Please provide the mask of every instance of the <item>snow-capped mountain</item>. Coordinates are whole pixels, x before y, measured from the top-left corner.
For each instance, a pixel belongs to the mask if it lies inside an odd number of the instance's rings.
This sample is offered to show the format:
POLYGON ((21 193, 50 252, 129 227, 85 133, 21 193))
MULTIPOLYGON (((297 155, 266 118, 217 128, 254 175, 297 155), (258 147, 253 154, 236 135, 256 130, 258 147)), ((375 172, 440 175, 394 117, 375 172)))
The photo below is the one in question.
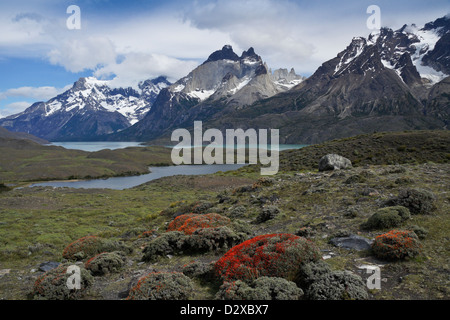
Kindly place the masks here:
MULTIPOLYGON (((234 53, 231 46, 225 46, 220 50, 213 52, 205 62, 183 78, 172 84, 163 77, 141 82, 138 88, 111 88, 108 81, 98 80, 94 77, 80 78, 69 90, 46 102, 37 102, 21 113, 0 119, 0 125, 12 131, 26 132, 51 141, 84 140, 105 139, 107 135, 119 132, 142 121, 156 103, 155 109, 152 115, 158 118, 165 118, 166 122, 158 126, 156 121, 147 122, 145 126, 156 132, 166 129, 172 120, 177 117, 190 117, 175 111, 181 106, 171 107, 177 104, 192 107, 206 102, 219 101, 221 105, 240 106, 250 104, 259 99, 266 98, 289 89, 303 80, 301 76, 296 75, 293 69, 288 73, 286 69, 277 70, 272 74, 259 56, 251 48, 240 57, 234 53), (167 106, 166 110, 162 110, 162 106, 167 106)), ((145 137, 133 135, 132 139, 140 139, 145 137)), ((207 117, 207 112, 201 116, 207 117)))
POLYGON ((214 52, 208 58, 203 64, 195 69, 185 77, 173 84, 169 89, 172 93, 182 95, 199 101, 225 99, 227 103, 231 103, 237 105, 244 105, 253 103, 254 101, 272 96, 280 92, 286 91, 302 81, 303 77, 296 75, 293 68, 289 74, 286 69, 275 70, 274 74, 270 73, 267 66, 263 61, 261 57, 255 53, 253 48, 243 52, 240 57, 235 53, 230 45, 225 45, 222 49, 214 52))
POLYGON ((346 48, 320 66, 313 75, 288 91, 257 102, 247 108, 223 115, 204 125, 224 130, 231 124, 235 127, 248 128, 263 128, 275 124, 280 128, 280 139, 282 143, 316 143, 327 140, 371 132, 436 129, 448 128, 450 116, 450 15, 426 24, 421 28, 407 25, 395 31, 388 28, 384 28, 365 37, 355 37, 346 48))
POLYGON ((109 138, 113 139, 126 140, 130 139, 147 140, 160 135, 164 132, 181 125, 191 126, 194 120, 208 120, 221 114, 245 107, 259 100, 271 97, 277 94, 288 90, 302 82, 304 78, 296 74, 293 69, 289 72, 285 69, 276 70, 272 73, 259 55, 255 53, 254 49, 250 48, 239 56, 235 53, 230 45, 226 45, 221 49, 212 53, 205 62, 196 68, 187 75, 161 91, 152 108, 143 119, 131 127, 109 138))
POLYGON ((10 130, 30 133, 48 140, 66 140, 91 139, 96 136, 108 134, 125 129, 142 119, 150 109, 160 91, 172 84, 163 77, 141 82, 138 89, 128 88, 113 88, 108 85, 108 81, 98 80, 93 77, 79 79, 70 89, 46 102, 39 102, 34 104, 21 113, 0 119, 0 125, 10 130))
MULTIPOLYGON (((354 38, 350 46, 341 54, 339 62, 336 66, 333 76, 337 76, 355 71, 354 68, 357 64, 357 58, 366 51, 373 49, 378 53, 381 62, 384 67, 388 69, 394 70, 397 74, 406 84, 411 85, 416 82, 430 86, 442 80, 450 74, 450 19, 447 17, 442 17, 433 22, 427 23, 423 28, 419 28, 415 25, 404 25, 401 29, 394 31, 388 28, 383 28, 376 32, 371 33, 367 39, 360 37, 354 38)), ((372 66, 368 64, 365 66, 368 72, 372 66)))
POLYGON ((382 28, 379 32, 371 33, 367 39, 363 37, 355 37, 347 48, 341 52, 334 58, 326 62, 309 78, 296 88, 305 104, 305 112, 326 115, 334 115, 341 119, 352 116, 361 115, 389 114, 394 115, 420 113, 426 113, 428 107, 426 102, 430 97, 430 91, 434 85, 438 84, 450 75, 450 47, 447 43, 450 36, 450 20, 447 16, 426 25, 420 29, 413 25, 409 26, 405 25, 397 31, 387 28, 382 28))
POLYGON ((23 112, 0 120, 0 125, 12 131, 24 131, 48 140, 99 140, 146 141, 167 138, 174 128, 191 128, 195 120, 202 120, 205 127, 224 129, 229 128, 266 128, 276 126, 280 129, 281 143, 315 143, 329 139, 376 131, 431 129, 447 128, 450 116, 450 14, 422 26, 405 25, 398 30, 383 28, 365 37, 355 37, 348 46, 333 58, 323 63, 310 78, 305 79, 297 75, 294 70, 279 69, 272 72, 252 47, 238 56, 229 44, 211 54, 205 61, 186 76, 171 84, 163 78, 142 82, 138 89, 110 88, 106 82, 90 78, 82 78, 68 91, 46 102, 36 103, 23 112))

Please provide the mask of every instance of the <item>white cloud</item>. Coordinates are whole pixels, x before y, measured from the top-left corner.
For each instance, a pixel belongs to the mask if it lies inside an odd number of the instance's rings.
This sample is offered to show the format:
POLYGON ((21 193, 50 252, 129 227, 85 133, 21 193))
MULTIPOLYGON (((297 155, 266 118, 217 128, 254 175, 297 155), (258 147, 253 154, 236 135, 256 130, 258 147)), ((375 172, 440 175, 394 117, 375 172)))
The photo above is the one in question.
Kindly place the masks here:
MULTIPOLYGON (((99 77, 115 75, 114 84, 132 85, 143 79, 165 75, 175 80, 186 75, 197 63, 206 59, 209 54, 227 44, 231 44, 237 54, 251 47, 265 60, 272 69, 282 67, 295 67, 297 73, 310 74, 322 63, 334 57, 349 44, 353 36, 367 36, 371 32, 366 27, 368 1, 352 0, 343 2, 323 1, 261 0, 168 1, 157 6, 157 10, 144 10, 138 14, 128 15, 115 13, 114 4, 105 2, 105 9, 101 11, 97 1, 80 2, 82 13, 82 30, 67 30, 65 22, 67 15, 59 0, 46 0, 40 1, 18 0, 0 5, 0 49, 2 53, 17 56, 45 57, 53 64, 62 66, 70 72, 90 70, 99 77), (89 11, 92 3, 97 10, 89 11)), ((416 10, 417 5, 402 5, 386 0, 378 0, 382 13, 383 26, 415 22, 420 26, 424 19, 430 21, 447 13, 439 14, 442 5, 424 10, 416 10)))
POLYGON ((64 92, 72 87, 72 84, 66 86, 62 88, 58 88, 50 86, 34 87, 25 86, 23 87, 9 89, 3 92, 0 92, 0 99, 3 103, 0 109, 0 118, 19 113, 23 111, 30 106, 33 102, 40 101, 47 101, 52 98, 64 92), (14 101, 19 100, 19 97, 21 101, 14 101), (28 101, 24 101, 22 100, 30 100, 28 101))
POLYGON ((22 101, 17 101, 19 102, 15 102, 5 105, 2 110, 1 108, 0 111, 0 118, 3 118, 8 116, 11 115, 19 113, 23 111, 31 105, 31 103, 30 102, 22 101))
POLYGON ((94 76, 101 78, 107 78, 113 75, 115 75, 114 79, 109 82, 110 87, 125 87, 129 86, 136 87, 139 82, 151 78, 155 78, 161 75, 167 76, 171 81, 175 81, 189 73, 194 68, 199 64, 195 61, 183 61, 163 55, 147 53, 130 53, 125 56, 123 61, 119 63, 112 63, 98 69, 94 72, 94 76))
MULTIPOLYGON (((297 72, 304 73, 311 73, 324 61, 320 53, 323 48, 320 42, 321 38, 314 35, 318 29, 322 29, 321 25, 324 21, 311 16, 311 11, 304 10, 296 3, 291 1, 255 0, 240 1, 236 0, 218 0, 205 5, 201 2, 193 2, 191 6, 187 6, 184 11, 184 19, 197 28, 215 30, 228 34, 233 42, 237 44, 237 49, 245 50, 251 47, 268 63, 269 67, 277 68, 282 67, 295 67, 297 72)), ((336 50, 326 50, 326 55, 328 59, 338 54, 336 50), (329 56, 331 51, 333 56, 329 56)))
POLYGON ((37 87, 28 87, 28 86, 16 88, 9 89, 6 91, 0 93, 0 100, 1 100, 13 97, 20 97, 32 99, 37 100, 41 100, 45 101, 69 89, 72 85, 69 85, 63 88, 57 88, 49 86, 37 87))
POLYGON ((89 69, 94 69, 99 65, 106 65, 115 63, 116 58, 116 54, 114 46, 110 40, 106 37, 94 36, 85 38, 65 40, 56 48, 50 51, 48 55, 49 61, 53 64, 60 65, 72 72, 80 72, 89 69))

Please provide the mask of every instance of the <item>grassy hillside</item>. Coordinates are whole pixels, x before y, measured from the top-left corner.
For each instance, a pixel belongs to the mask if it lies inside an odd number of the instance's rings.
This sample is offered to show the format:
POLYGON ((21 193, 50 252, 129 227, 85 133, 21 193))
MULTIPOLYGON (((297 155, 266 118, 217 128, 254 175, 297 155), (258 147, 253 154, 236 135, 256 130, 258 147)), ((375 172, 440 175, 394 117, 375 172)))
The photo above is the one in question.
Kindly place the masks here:
MULTIPOLYGON (((361 265, 379 266, 381 270, 381 289, 367 290, 368 298, 376 300, 435 299, 446 299, 450 296, 448 274, 450 270, 449 259, 450 198, 448 194, 450 182, 450 167, 448 156, 448 132, 404 132, 400 133, 366 135, 282 153, 282 171, 275 176, 262 178, 252 166, 237 171, 201 176, 179 176, 162 178, 128 190, 27 188, 10 190, 0 194, 0 299, 29 299, 35 280, 44 273, 38 267, 45 261, 64 262, 63 250, 69 243, 85 236, 95 235, 109 241, 121 241, 134 251, 125 253, 125 263, 119 271, 96 277, 84 299, 124 299, 140 278, 151 272, 186 272, 193 281, 192 299, 215 299, 220 285, 216 279, 202 278, 187 272, 186 266, 197 265, 200 272, 222 257, 229 248, 200 253, 186 251, 163 254, 150 261, 145 260, 144 249, 166 234, 169 223, 183 213, 216 213, 231 220, 229 228, 248 237, 278 233, 296 234, 311 240, 320 250, 324 262, 334 271, 349 271, 365 280, 368 275, 361 265), (420 253, 400 261, 390 261, 379 258, 369 248, 359 251, 335 246, 329 241, 334 238, 357 235, 370 241, 392 229, 389 225, 370 230, 365 225, 371 216, 406 190, 422 190, 431 195, 432 203, 425 212, 411 214, 406 220, 396 221, 398 229, 412 230, 420 236, 420 253), (355 166, 351 169, 334 172, 317 172, 317 164, 321 156, 333 152, 341 154, 355 161, 355 166)), ((409 204, 412 210, 425 200, 418 198, 409 204)), ((109 158, 109 151, 101 156, 109 158)))
POLYGON ((171 165, 170 150, 163 147, 136 147, 114 150, 103 150, 96 152, 87 152, 79 150, 71 150, 53 146, 44 146, 28 140, 21 140, 0 138, 0 183, 13 183, 33 181, 52 180, 81 179, 143 174, 148 172, 148 166, 171 165))
MULTIPOLYGON (((312 145, 299 149, 288 150, 280 152, 280 172, 292 171, 315 170, 318 168, 318 161, 321 157, 331 153, 335 153, 345 157, 352 161, 353 166, 378 165, 411 164, 415 164, 431 162, 438 163, 450 163, 450 131, 446 130, 440 131, 420 131, 388 132, 360 135, 353 137, 333 140, 320 144, 312 145)), ((259 166, 250 166, 240 169, 243 172, 254 172, 259 171, 259 166)))

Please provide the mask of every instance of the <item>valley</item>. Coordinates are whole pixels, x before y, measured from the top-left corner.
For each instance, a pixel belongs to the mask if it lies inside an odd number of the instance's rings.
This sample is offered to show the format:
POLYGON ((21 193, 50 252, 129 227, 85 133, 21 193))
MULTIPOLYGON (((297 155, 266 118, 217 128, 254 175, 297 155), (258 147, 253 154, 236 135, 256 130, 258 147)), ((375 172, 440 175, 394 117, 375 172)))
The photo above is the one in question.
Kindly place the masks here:
MULTIPOLYGON (((368 290, 369 299, 445 299, 448 295, 448 243, 447 234, 450 208, 447 191, 450 177, 448 131, 430 132, 378 133, 333 141, 296 150, 281 151, 280 172, 269 178, 261 178, 258 166, 247 166, 235 171, 195 176, 176 176, 163 178, 129 189, 122 190, 53 188, 43 187, 16 189, 0 193, 0 212, 2 219, 0 226, 1 252, 0 290, 2 299, 31 299, 34 283, 44 272, 38 269, 45 261, 63 262, 62 251, 69 243, 85 236, 94 236, 111 241, 119 241, 131 249, 125 256, 125 263, 118 271, 96 278, 82 299, 124 299, 140 277, 150 272, 187 272, 186 266, 195 261, 205 268, 224 254, 227 249, 201 253, 173 253, 161 256, 150 262, 143 260, 144 248, 167 232, 167 225, 178 215, 191 212, 218 213, 230 219, 234 229, 246 233, 247 237, 275 233, 302 234, 319 246, 326 262, 332 269, 352 271, 365 279, 366 272, 358 268, 364 264, 380 266, 382 279, 381 290, 368 290), (329 240, 354 234, 370 240, 388 229, 366 230, 361 226, 387 200, 398 194, 404 189, 428 190, 433 193, 435 200, 433 212, 412 216, 411 220, 402 224, 402 228, 420 228, 427 236, 420 241, 422 248, 418 256, 398 262, 386 261, 374 257, 370 250, 351 250, 334 246, 329 240), (319 172, 316 165, 321 156, 336 151, 353 160, 354 168, 332 172, 319 172), (278 213, 267 220, 258 221, 263 209, 276 207, 278 213), (395 147, 389 152, 383 152, 383 146, 389 143, 395 147)), ((220 285, 206 275, 193 276, 195 292, 191 299, 214 299, 220 285)))
MULTIPOLYGON (((341 49, 321 60, 306 77, 279 63, 294 60, 275 58, 287 48, 278 44, 262 45, 262 52, 279 65, 274 70, 246 39, 255 29, 221 36, 205 27, 215 19, 211 12, 211 20, 196 23, 184 18, 184 31, 194 28, 215 46, 206 50, 190 38, 183 39, 183 50, 171 48, 171 55, 139 52, 159 30, 129 32, 115 39, 90 37, 79 61, 73 58, 81 52, 61 45, 46 53, 48 71, 70 74, 71 85, 45 86, 35 78, 40 87, 21 86, 14 89, 12 79, 3 78, 8 87, 0 95, 8 108, 0 117, 0 300, 302 300, 448 300, 450 296, 449 266, 450 162, 450 14, 443 15, 422 25, 406 24, 399 28, 382 27, 362 36, 354 34, 341 49), (22 94, 43 101, 19 101, 22 94), (233 44, 217 45, 216 36, 233 44), (281 148, 269 155, 269 145, 281 148), (78 143, 78 148, 63 148, 78 143)), ((316 57, 312 43, 303 47, 282 38, 295 59, 316 57)), ((17 13, 13 23, 51 23, 39 15, 17 13)), ((85 35, 79 29, 73 38, 85 35)))

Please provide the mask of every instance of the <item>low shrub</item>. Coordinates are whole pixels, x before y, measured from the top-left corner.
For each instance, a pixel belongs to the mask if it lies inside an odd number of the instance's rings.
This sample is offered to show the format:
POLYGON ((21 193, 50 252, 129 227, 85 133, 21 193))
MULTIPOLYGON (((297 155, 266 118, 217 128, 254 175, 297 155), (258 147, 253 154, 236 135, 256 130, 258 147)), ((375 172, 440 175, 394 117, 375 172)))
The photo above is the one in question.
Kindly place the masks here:
POLYGON ((305 297, 310 300, 364 300, 368 299, 368 295, 366 286, 361 277, 346 271, 334 271, 332 272, 326 272, 316 278, 307 289, 305 293, 305 297))
POLYGON ((243 193, 256 191, 258 189, 253 186, 253 185, 249 185, 247 186, 243 186, 235 188, 232 192, 232 195, 242 194, 243 193))
POLYGON ((90 271, 95 276, 99 276, 120 271, 123 267, 125 263, 126 259, 122 252, 105 252, 99 254, 88 260, 85 264, 85 268, 90 271))
POLYGON ((275 218, 280 212, 280 210, 275 206, 268 206, 264 208, 263 208, 259 215, 257 216, 256 221, 258 223, 262 223, 275 218))
POLYGON ((249 284, 243 281, 239 280, 231 282, 225 282, 220 288, 216 295, 216 299, 221 300, 298 300, 302 298, 303 292, 295 283, 282 278, 274 277, 268 277, 264 276, 254 280, 253 282, 249 284))
POLYGON ((197 261, 193 261, 193 262, 183 265, 182 269, 182 273, 187 276, 191 278, 208 279, 212 279, 213 275, 213 269, 214 265, 212 263, 208 263, 197 261))
POLYGON ((193 234, 187 235, 180 231, 173 231, 167 232, 152 240, 144 249, 143 254, 144 252, 143 261, 155 261, 158 257, 177 254, 184 252, 198 253, 215 252, 223 250, 227 250, 235 245, 240 243, 247 239, 247 233, 236 232, 227 227, 218 227, 216 228, 204 228, 196 229, 193 234))
POLYGON ((196 230, 202 228, 212 228, 229 225, 232 221, 230 219, 219 214, 213 213, 207 214, 188 214, 179 216, 174 219, 168 226, 167 231, 180 231, 186 234, 192 234, 196 230))
POLYGON ((210 209, 214 207, 214 204, 210 202, 201 202, 199 203, 198 203, 193 207, 192 212, 198 214, 202 214, 206 212, 210 209))
POLYGON ((102 243, 103 243, 102 239, 96 236, 86 236, 75 241, 71 243, 64 249, 62 254, 63 258, 70 260, 81 260, 89 256, 92 256, 101 252, 102 243))
POLYGON ((298 286, 304 290, 307 290, 309 286, 313 283, 319 278, 326 274, 331 272, 331 269, 327 263, 322 260, 317 261, 304 264, 299 268, 299 271, 295 280, 298 286))
POLYGON ((415 225, 410 226, 406 227, 406 230, 409 230, 415 233, 419 239, 425 239, 427 236, 429 232, 428 230, 422 227, 415 225))
POLYGON ((237 206, 233 208, 231 208, 229 215, 230 216, 233 218, 240 218, 245 216, 247 210, 246 209, 244 206, 237 206))
POLYGON ((417 235, 413 232, 408 230, 391 230, 390 232, 377 236, 372 244, 372 250, 375 255, 379 258, 387 260, 398 260, 416 256, 420 252, 421 246, 418 239, 417 235))
POLYGON ((165 233, 154 239, 144 248, 143 253, 143 261, 152 261, 156 260, 159 256, 165 256, 171 254, 175 254, 183 250, 184 242, 187 236, 183 232, 177 231, 171 231, 165 233))
POLYGON ((400 191, 398 196, 394 198, 387 201, 387 205, 402 206, 406 207, 410 210, 411 214, 430 214, 435 208, 435 197, 433 193, 427 190, 419 189, 405 189, 400 191))
POLYGON ((98 254, 103 252, 122 251, 126 253, 132 253, 132 248, 128 246, 122 241, 116 241, 105 239, 95 236, 86 236, 75 241, 68 245, 63 251, 63 258, 74 261, 82 260, 93 257, 98 254))
POLYGON ((80 289, 75 288, 73 289, 69 289, 67 282, 72 273, 67 273, 67 268, 71 265, 67 262, 66 264, 62 264, 38 277, 34 284, 32 293, 33 299, 40 300, 76 300, 82 298, 93 283, 93 278, 90 272, 82 266, 78 266, 80 269, 80 289))
POLYGON ((344 183, 347 184, 361 183, 366 182, 367 179, 362 175, 358 174, 354 174, 347 178, 344 183))
POLYGON ((169 217, 174 217, 172 218, 185 214, 192 213, 193 209, 198 203, 199 202, 193 202, 189 203, 185 201, 178 201, 173 203, 172 203, 166 208, 160 212, 160 216, 161 215, 169 217))
POLYGON ((141 234, 140 234, 138 238, 147 238, 156 236, 156 230, 150 230, 146 231, 141 234))
POLYGON ((265 187, 271 186, 274 185, 275 181, 275 179, 267 177, 261 177, 263 178, 259 178, 252 186, 253 189, 256 189, 264 186, 265 187))
POLYGON ((364 225, 364 228, 372 230, 377 229, 383 229, 394 228, 399 226, 405 221, 410 218, 410 213, 408 209, 402 206, 394 206, 392 207, 388 207, 382 208, 376 211, 367 221, 364 225))
POLYGON ((167 272, 159 272, 157 273, 151 273, 140 279, 136 285, 130 291, 127 300, 186 300, 193 297, 192 296, 194 292, 194 287, 191 279, 183 274, 176 272, 171 273, 167 272))
POLYGON ((295 235, 306 238, 308 239, 313 237, 314 236, 316 232, 310 227, 304 226, 306 227, 302 227, 296 231, 295 235))
POLYGON ((191 235, 186 237, 185 240, 184 247, 188 250, 192 252, 207 252, 223 250, 227 250, 232 247, 242 242, 247 239, 247 235, 244 233, 236 233, 228 227, 218 227, 216 228, 206 228, 198 229, 191 235))
POLYGON ((250 281, 261 276, 268 276, 281 277, 290 280, 295 279, 301 264, 320 259, 320 251, 310 240, 290 234, 269 234, 255 237, 231 248, 223 257, 216 262, 215 267, 216 275, 226 281, 230 282, 236 280, 250 281))

